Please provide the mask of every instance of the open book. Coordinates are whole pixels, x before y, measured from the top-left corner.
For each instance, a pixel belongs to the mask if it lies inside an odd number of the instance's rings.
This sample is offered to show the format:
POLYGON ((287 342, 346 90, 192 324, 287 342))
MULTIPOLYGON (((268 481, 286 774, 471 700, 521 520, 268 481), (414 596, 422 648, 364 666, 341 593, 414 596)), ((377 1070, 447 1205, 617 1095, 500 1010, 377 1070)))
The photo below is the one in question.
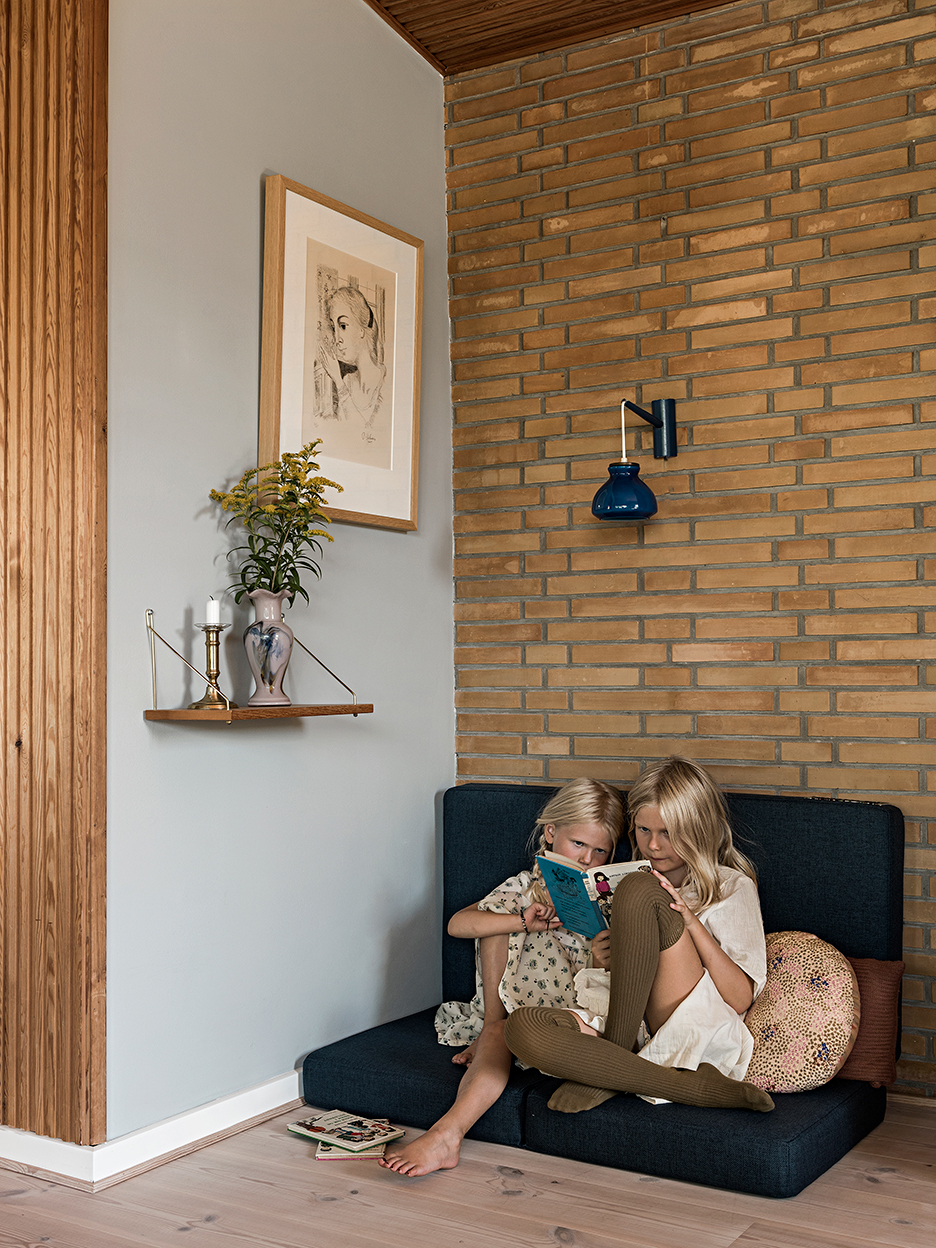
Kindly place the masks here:
POLYGON ((547 849, 537 860, 547 889, 556 912, 564 927, 589 939, 608 927, 605 911, 615 888, 624 876, 635 871, 651 872, 650 864, 645 861, 610 863, 585 870, 574 861, 547 849))

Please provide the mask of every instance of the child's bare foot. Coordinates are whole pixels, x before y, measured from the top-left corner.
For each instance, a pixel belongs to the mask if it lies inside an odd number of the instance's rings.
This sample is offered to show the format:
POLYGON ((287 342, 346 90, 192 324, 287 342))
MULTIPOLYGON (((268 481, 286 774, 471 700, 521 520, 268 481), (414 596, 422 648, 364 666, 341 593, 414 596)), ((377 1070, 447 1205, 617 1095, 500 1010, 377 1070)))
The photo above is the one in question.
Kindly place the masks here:
POLYGON ((455 1054, 451 1059, 453 1064, 466 1066, 470 1065, 474 1057, 478 1041, 477 1037, 468 1047, 455 1054))
POLYGON ((387 1145, 384 1157, 377 1160, 381 1166, 409 1177, 423 1176, 437 1170, 455 1168, 459 1160, 461 1136, 432 1127, 423 1135, 404 1147, 398 1148, 394 1145, 387 1145))

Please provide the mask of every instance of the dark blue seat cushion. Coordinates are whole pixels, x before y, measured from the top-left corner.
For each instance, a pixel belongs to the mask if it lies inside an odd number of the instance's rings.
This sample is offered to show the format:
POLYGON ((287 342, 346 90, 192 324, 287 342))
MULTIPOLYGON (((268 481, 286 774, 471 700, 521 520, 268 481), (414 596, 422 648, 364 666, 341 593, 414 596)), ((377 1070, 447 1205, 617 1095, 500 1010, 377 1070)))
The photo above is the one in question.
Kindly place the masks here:
MULTIPOLYGON (((619 1096, 586 1113, 567 1115, 548 1110, 547 1101, 559 1082, 534 1071, 515 1070, 504 1094, 469 1133, 469 1137, 597 1164, 772 1197, 793 1196, 823 1173, 884 1119, 886 1092, 864 1083, 836 1080, 812 1092, 775 1097, 776 1109, 769 1115, 677 1105, 651 1105, 633 1096, 619 1096)), ((452 1048, 437 1044, 432 1009, 357 1034, 308 1055, 303 1066, 303 1095, 307 1103, 426 1128, 443 1115, 454 1101, 462 1071, 451 1063, 452 1048)))
MULTIPOLYGON (((303 1065, 303 1095, 307 1103, 327 1109, 338 1108, 369 1117, 389 1117, 392 1121, 427 1129, 453 1105, 463 1068, 454 1066, 451 1059, 458 1049, 438 1044, 433 1023, 435 1009, 430 1009, 358 1034, 308 1054, 303 1065)), ((515 1071, 503 1096, 481 1117, 469 1134, 476 1139, 519 1147, 523 1142, 523 1101, 529 1087, 546 1079, 538 1071, 515 1071)))
POLYGON ((836 1080, 814 1091, 774 1097, 776 1107, 770 1114, 669 1104, 651 1105, 634 1096, 619 1096, 590 1111, 571 1115, 549 1110, 546 1102, 559 1081, 553 1080, 530 1090, 527 1100, 525 1147, 543 1153, 680 1180, 773 1197, 794 1196, 823 1173, 884 1119, 886 1092, 863 1083, 836 1080))

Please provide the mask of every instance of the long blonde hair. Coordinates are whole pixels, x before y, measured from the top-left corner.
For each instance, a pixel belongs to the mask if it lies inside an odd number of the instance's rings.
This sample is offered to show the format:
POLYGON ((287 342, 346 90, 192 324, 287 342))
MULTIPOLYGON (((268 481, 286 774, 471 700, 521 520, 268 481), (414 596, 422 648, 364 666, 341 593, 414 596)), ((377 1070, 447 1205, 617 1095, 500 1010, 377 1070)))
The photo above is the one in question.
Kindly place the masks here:
MULTIPOLYGON (((550 846, 545 833, 547 824, 557 828, 586 823, 598 823, 608 835, 612 846, 610 859, 623 832, 625 815, 623 798, 619 790, 601 781, 582 776, 565 784, 545 805, 537 818, 530 840, 530 845, 534 858, 550 846)), ((535 901, 545 904, 551 904, 538 867, 534 862, 533 896, 535 901)))
POLYGON ((757 882, 756 870, 751 862, 734 844, 727 808, 722 794, 704 768, 684 757, 672 756, 644 770, 628 794, 628 833, 635 860, 643 857, 638 849, 634 830, 637 812, 644 806, 658 806, 673 850, 686 863, 687 875, 682 887, 691 886, 698 900, 693 909, 700 913, 721 899, 721 886, 718 873, 718 866, 727 866, 739 870, 757 882))

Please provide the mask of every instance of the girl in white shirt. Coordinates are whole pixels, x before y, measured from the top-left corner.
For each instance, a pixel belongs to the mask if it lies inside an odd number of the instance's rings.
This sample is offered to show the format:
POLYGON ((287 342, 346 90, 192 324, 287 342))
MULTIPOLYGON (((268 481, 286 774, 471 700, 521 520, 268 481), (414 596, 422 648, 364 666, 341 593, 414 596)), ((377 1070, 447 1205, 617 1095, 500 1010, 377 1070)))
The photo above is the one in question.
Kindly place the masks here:
POLYGON ((754 1045, 742 1019, 767 977, 765 947, 753 866, 733 843, 724 800, 705 770, 688 759, 673 757, 646 770, 628 794, 629 832, 635 858, 649 860, 653 874, 631 873, 615 889, 610 933, 593 941, 592 958, 599 969, 576 976, 579 1006, 574 1009, 524 1008, 511 1013, 504 1028, 507 1045, 522 1062, 566 1080, 549 1101, 551 1108, 571 1113, 591 1108, 623 1090, 652 1100, 769 1111, 774 1104, 767 1094, 743 1081, 754 1045))

